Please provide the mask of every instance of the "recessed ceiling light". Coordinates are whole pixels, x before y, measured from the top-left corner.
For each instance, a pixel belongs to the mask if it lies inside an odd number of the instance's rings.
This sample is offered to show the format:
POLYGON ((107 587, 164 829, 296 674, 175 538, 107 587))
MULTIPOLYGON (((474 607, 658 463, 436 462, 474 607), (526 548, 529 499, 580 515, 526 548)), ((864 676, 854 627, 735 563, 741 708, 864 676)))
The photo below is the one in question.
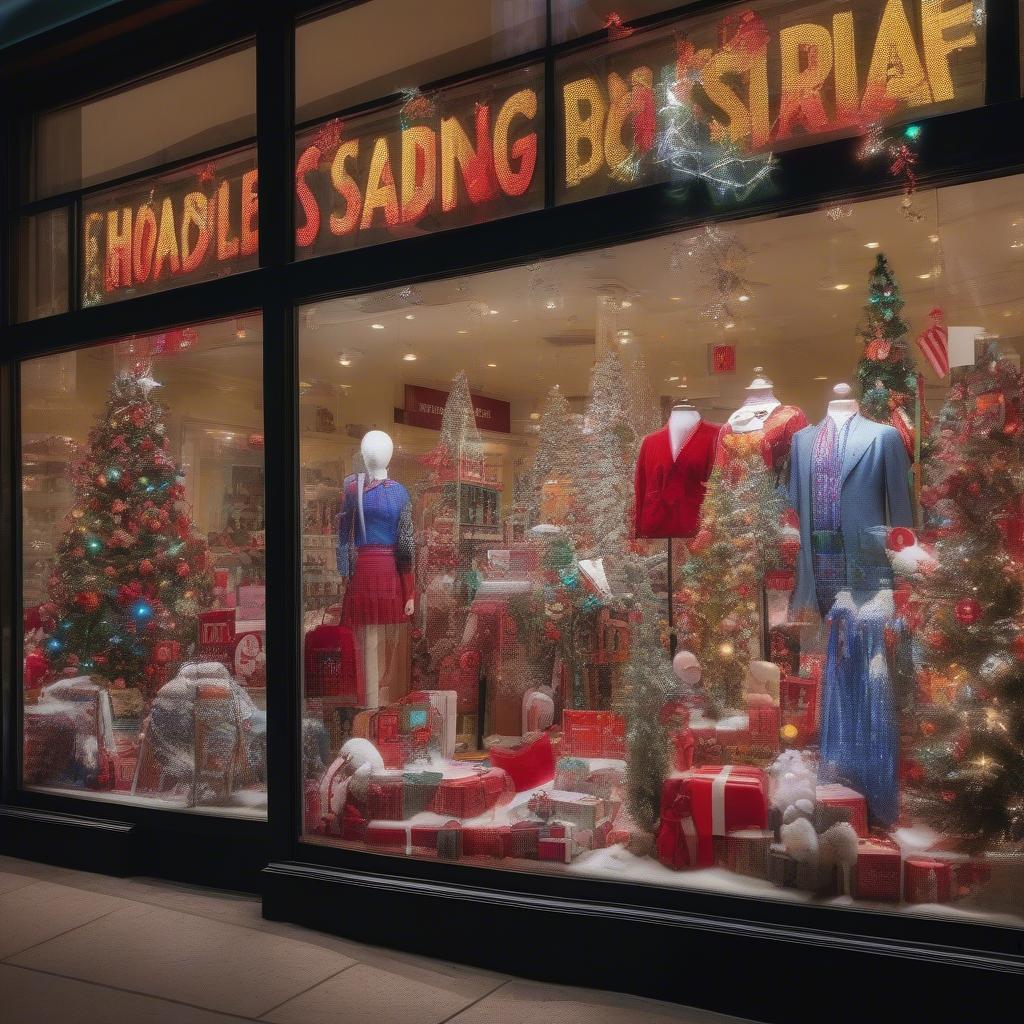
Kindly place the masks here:
POLYGON ((676 382, 680 380, 679 376, 671 376, 665 379, 669 382, 676 382))
POLYGON ((414 352, 410 351, 403 354, 403 360, 409 362, 416 361, 418 357, 414 352))
POLYGON ((554 310, 557 308, 557 304, 555 300, 549 299, 546 303, 546 308, 549 310, 554 310))
POLYGON ((520 322, 518 318, 511 320, 512 323, 518 323, 520 322))
POLYGON ((410 321, 415 319, 415 314, 406 314, 405 319, 410 321))
POLYGON ((348 367, 352 365, 352 361, 351 357, 346 354, 343 354, 338 357, 338 363, 342 366, 348 367))
POLYGON ((377 330, 384 330, 384 325, 380 323, 372 323, 371 328, 377 330))
POLYGON ((813 379, 816 381, 825 381, 829 379, 825 376, 817 376, 813 379))
POLYGON ((540 412, 530 412, 530 419, 535 421, 540 419, 540 412))
POLYGON ((850 287, 848 283, 838 283, 834 286, 834 290, 839 291, 845 291, 850 287))
POLYGON ((468 330, 464 329, 460 329, 456 332, 460 335, 466 335, 469 333, 468 330))
POLYGON ((1024 248, 1024 241, 1017 240, 1012 243, 1010 247, 1015 250, 1024 248))
POLYGON ((246 339, 247 333, 246 328, 240 325, 236 330, 235 334, 237 339, 242 340, 246 339))
POLYGON ((733 329, 737 326, 734 322, 730 321, 725 324, 724 327, 725 330, 729 330, 733 329))
POLYGON ((929 241, 934 244, 939 242, 940 236, 936 234, 929 235, 929 241))
POLYGON ((687 389, 687 384, 684 382, 685 383, 681 383, 677 384, 677 388, 683 389, 687 389))
POLYGON ((864 247, 870 249, 876 249, 880 247, 880 243, 874 241, 866 242, 864 247))
POLYGON ((674 302, 678 302, 682 300, 680 296, 670 296, 670 301, 674 302))
POLYGON ((738 297, 738 301, 742 302, 746 302, 750 301, 750 296, 746 294, 740 294, 738 297))
POLYGON ((498 363, 491 362, 487 364, 488 369, 489 368, 497 368, 498 363))
POLYGON ((922 280, 929 280, 933 275, 929 272, 926 273, 918 274, 918 278, 922 280))
POLYGON ((632 307, 632 303, 629 299, 624 299, 621 303, 622 308, 627 309, 632 307))
POLYGON ((499 311, 496 309, 490 309, 489 311, 489 315, 494 316, 499 315, 499 311))

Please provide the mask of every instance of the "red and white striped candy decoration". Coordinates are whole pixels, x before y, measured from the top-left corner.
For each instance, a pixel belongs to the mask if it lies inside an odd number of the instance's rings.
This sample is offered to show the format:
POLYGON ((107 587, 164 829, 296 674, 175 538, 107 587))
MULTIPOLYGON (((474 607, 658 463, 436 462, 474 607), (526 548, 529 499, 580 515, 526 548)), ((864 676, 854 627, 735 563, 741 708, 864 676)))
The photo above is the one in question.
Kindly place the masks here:
POLYGON ((932 321, 931 325, 917 337, 917 344, 926 360, 938 377, 945 377, 949 372, 948 330, 942 322, 943 318, 943 310, 935 308, 929 314, 932 321))

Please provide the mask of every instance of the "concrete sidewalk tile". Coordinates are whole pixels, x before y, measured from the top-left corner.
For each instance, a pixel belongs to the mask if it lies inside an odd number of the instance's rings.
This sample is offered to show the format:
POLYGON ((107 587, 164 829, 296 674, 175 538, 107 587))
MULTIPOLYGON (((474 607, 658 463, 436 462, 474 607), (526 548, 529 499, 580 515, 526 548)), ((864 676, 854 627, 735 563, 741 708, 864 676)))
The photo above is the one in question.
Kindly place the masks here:
POLYGON ((427 970, 417 967, 396 964, 390 971, 365 964, 357 964, 283 1004, 267 1014, 264 1019, 275 1024, 334 1024, 341 1019, 347 1024, 437 1024, 492 990, 499 981, 427 970))
POLYGON ((109 895, 93 893, 46 881, 35 881, 0 895, 0 961, 119 909, 130 906, 126 901, 109 895))
POLYGON ((189 1003, 214 1010, 256 1017, 353 963, 351 958, 294 940, 267 935, 252 929, 137 903, 81 929, 37 947, 11 961, 19 965, 189 1003))
POLYGON ((7 893, 26 886, 34 884, 39 880, 27 875, 11 873, 6 871, 0 870, 0 894, 7 893))
POLYGON ((496 1021, 513 1021, 517 1024, 729 1024, 739 1019, 703 1010, 614 993, 514 980, 452 1019, 449 1024, 492 1024, 496 1021))
POLYGON ((0 965, 0 991, 3 1001, 3 1019, 20 1024, 52 1024, 55 1020, 65 1024, 192 1024, 239 1024, 241 1018, 96 985, 6 965, 0 965))

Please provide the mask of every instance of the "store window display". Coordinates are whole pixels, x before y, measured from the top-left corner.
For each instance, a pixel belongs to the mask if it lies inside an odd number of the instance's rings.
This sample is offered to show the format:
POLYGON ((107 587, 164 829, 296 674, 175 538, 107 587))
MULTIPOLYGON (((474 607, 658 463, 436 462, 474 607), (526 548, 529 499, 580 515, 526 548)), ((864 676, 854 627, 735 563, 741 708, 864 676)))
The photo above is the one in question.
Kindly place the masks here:
POLYGON ((327 300, 300 313, 304 584, 304 841, 521 871, 530 870, 1018 926, 1024 923, 1024 738, 1018 726, 1024 623, 1022 374, 1017 311, 976 307, 961 284, 1005 273, 1001 257, 975 240, 1010 230, 1016 195, 1012 178, 914 196, 920 219, 900 216, 900 197, 861 202, 839 221, 815 213, 717 226, 717 241, 734 235, 728 275, 715 274, 716 247, 693 233, 367 296, 327 300), (398 682, 344 682, 382 665, 375 631, 393 629, 398 682), (323 537, 337 547, 332 564, 322 564, 323 537))
POLYGON ((24 782, 31 787, 104 799, 245 816, 265 814, 265 664, 264 481, 258 317, 185 327, 22 364, 22 529, 24 549, 24 782), (79 432, 62 433, 75 421, 84 425, 79 432))

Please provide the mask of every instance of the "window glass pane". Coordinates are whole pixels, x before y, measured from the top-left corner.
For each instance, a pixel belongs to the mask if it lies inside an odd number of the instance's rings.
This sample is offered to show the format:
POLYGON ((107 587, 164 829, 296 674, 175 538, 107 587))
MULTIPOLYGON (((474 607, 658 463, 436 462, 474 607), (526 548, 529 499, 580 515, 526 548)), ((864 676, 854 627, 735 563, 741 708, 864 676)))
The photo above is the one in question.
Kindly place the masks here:
POLYGON ((27 198, 34 199, 97 184, 232 143, 255 135, 255 48, 249 48, 187 67, 92 100, 38 115, 34 121, 27 198))
POLYGON ((296 142, 296 249, 300 258, 482 222, 538 208, 543 205, 543 69, 533 66, 430 94, 362 116, 328 121, 299 135, 296 142))
POLYGON ((300 311, 305 835, 312 841, 407 856, 769 898, 1019 925, 1020 813, 1007 791, 1020 767, 1024 453, 1019 434, 1024 315, 1018 291, 1021 177, 896 196, 785 217, 737 221, 515 268, 319 302, 300 311))
POLYGON ((766 191, 771 179, 765 169, 770 153, 981 105, 985 102, 985 31, 976 24, 970 3, 940 11, 938 7, 862 0, 838 6, 818 1, 761 0, 740 9, 685 15, 665 26, 624 34, 609 33, 609 40, 564 57, 556 67, 556 126, 559 148, 556 182, 559 201, 572 201, 658 182, 674 181, 683 200, 694 188, 726 206, 766 191))
POLYGON ((599 0, 552 0, 552 30, 554 41, 559 42, 604 29, 614 32, 621 25, 628 26, 635 19, 683 6, 686 0, 599 0))
POLYGON ((66 311, 68 306, 68 212, 66 208, 60 208, 22 219, 17 226, 17 259, 16 266, 17 288, 16 314, 18 321, 26 321, 66 311))
POLYGON ((541 47, 545 41, 545 0, 435 0, 427 5, 416 0, 372 0, 298 26, 296 33, 296 119, 302 122, 476 68, 541 47))
POLYGON ((261 322, 256 315, 128 338, 75 352, 29 360, 20 365, 24 646, 24 786, 97 799, 249 817, 265 817, 265 577, 261 322))
POLYGON ((142 179, 122 187, 88 196, 82 203, 82 306, 96 305, 218 277, 256 267, 258 259, 258 177, 254 147, 157 177, 142 179))

